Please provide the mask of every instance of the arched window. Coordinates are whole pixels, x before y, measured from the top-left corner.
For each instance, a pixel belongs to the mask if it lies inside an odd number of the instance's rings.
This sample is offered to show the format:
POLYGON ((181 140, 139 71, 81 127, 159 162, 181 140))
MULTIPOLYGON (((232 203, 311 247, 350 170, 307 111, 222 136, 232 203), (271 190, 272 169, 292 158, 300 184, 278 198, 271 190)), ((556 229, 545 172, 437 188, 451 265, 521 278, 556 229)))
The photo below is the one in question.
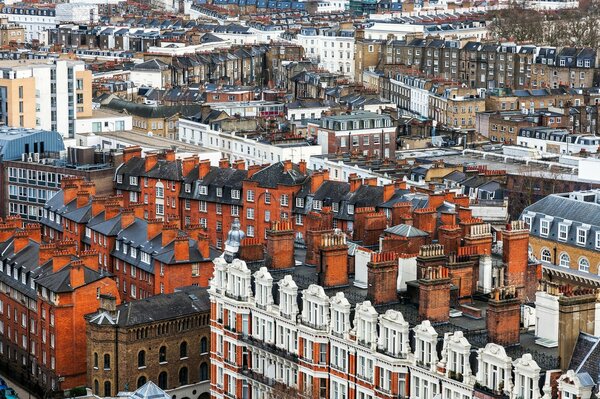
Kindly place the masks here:
POLYGON ((200 381, 205 381, 209 379, 209 371, 208 364, 205 362, 203 362, 200 366, 200 381))
POLYGON ((163 389, 163 390, 168 388, 168 376, 166 372, 162 372, 159 374, 158 381, 159 388, 163 389))
POLYGON ((570 258, 568 254, 566 253, 562 253, 560 256, 560 266, 566 267, 570 267, 570 258))
POLYGON ((549 250, 545 248, 541 250, 541 260, 547 262, 551 262, 552 259, 550 250, 549 250))
POLYGON ((94 368, 96 368, 97 369, 99 365, 98 366, 99 361, 99 358, 98 353, 94 353, 94 368))
POLYGON ((161 346, 159 352, 159 363, 162 363, 167 361, 167 359, 166 346, 161 346))
POLYGON ((188 383, 188 371, 187 367, 182 367, 179 372, 179 385, 187 385, 188 383))
POLYGON ((142 350, 138 353, 138 368, 143 367, 146 365, 145 362, 145 352, 146 351, 142 350))
POLYGON ((106 397, 110 397, 111 395, 111 382, 109 381, 105 381, 104 386, 104 396, 106 397))
POLYGON ((207 353, 208 351, 207 338, 205 337, 204 336, 201 340, 200 345, 200 353, 203 354, 207 353))
POLYGON ((110 368, 110 356, 109 354, 105 354, 104 357, 104 368, 105 370, 109 370, 110 368))
POLYGON ((100 395, 99 388, 99 384, 98 380, 95 380, 94 383, 94 392, 96 395, 100 395))
POLYGON ((579 270, 585 272, 589 272, 590 263, 589 262, 587 258, 583 257, 579 259, 579 270))
POLYGON ((137 388, 139 388, 143 386, 147 381, 145 376, 140 376, 138 379, 137 384, 137 388))
POLYGON ((186 343, 185 341, 180 344, 180 358, 184 358, 187 357, 187 341, 186 343))

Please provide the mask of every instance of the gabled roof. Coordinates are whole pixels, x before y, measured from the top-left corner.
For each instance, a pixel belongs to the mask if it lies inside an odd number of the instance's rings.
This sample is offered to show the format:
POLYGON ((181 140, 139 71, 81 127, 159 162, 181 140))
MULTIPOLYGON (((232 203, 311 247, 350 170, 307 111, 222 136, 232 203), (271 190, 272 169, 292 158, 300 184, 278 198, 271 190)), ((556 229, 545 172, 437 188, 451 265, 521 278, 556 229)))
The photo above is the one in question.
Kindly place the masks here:
MULTIPOLYGON (((67 265, 60 270, 43 277, 38 278, 36 281, 37 284, 53 292, 58 293, 73 292, 75 287, 71 287, 71 277, 72 265, 67 265)), ((84 266, 83 268, 84 272, 84 285, 92 283, 108 276, 84 266)))
POLYGON ((153 59, 151 60, 134 65, 133 70, 158 71, 161 71, 169 69, 169 65, 158 59, 153 59))
POLYGON ((285 185, 290 186, 300 184, 306 180, 308 176, 301 173, 298 165, 292 163, 292 168, 286 172, 283 162, 276 162, 256 172, 249 180, 257 183, 261 187, 275 188, 279 185, 285 185))
POLYGON ((397 225, 388 228, 383 232, 395 235, 409 238, 416 237, 427 237, 430 235, 426 232, 421 230, 410 225, 402 224, 397 225))

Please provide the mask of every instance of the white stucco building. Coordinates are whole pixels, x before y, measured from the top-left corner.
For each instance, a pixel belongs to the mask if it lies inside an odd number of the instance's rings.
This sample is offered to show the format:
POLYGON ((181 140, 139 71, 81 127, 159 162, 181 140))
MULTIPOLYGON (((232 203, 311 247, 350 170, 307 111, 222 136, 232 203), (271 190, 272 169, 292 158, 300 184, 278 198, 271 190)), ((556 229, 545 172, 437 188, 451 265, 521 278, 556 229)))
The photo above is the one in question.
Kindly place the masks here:
POLYGON ((340 28, 311 28, 302 28, 294 41, 303 47, 307 58, 318 61, 319 66, 332 72, 341 73, 353 81, 355 68, 354 64, 355 50, 354 29, 350 28, 346 29, 340 28))

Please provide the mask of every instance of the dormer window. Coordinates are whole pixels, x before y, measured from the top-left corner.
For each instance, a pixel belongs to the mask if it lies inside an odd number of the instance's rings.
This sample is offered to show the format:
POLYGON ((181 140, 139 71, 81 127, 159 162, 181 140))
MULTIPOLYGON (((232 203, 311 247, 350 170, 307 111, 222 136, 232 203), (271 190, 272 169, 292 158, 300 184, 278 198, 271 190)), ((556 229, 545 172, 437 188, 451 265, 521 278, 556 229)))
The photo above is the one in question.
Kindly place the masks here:
POLYGON ((130 185, 135 186, 137 186, 138 182, 138 178, 135 176, 130 176, 130 185))
POLYGON ((240 190, 231 190, 231 198, 234 199, 239 200, 240 198, 240 190))
POLYGON ((322 208, 322 201, 319 200, 315 200, 313 204, 313 209, 316 210, 321 210, 322 208))
POLYGON ((550 222, 551 221, 542 219, 541 221, 540 219, 540 236, 545 237, 547 237, 549 234, 550 226, 550 222))
POLYGON ((117 174, 117 183, 120 184, 122 183, 123 177, 123 176, 119 174, 118 176, 117 174))
POLYGON ((207 195, 208 193, 208 187, 203 185, 201 186, 200 187, 200 195, 207 195))
POLYGON ((587 241, 587 237, 588 229, 584 228, 577 228, 577 245, 585 246, 583 245, 585 245, 587 241))
POLYGON ((223 189, 221 187, 217 187, 216 190, 216 196, 218 197, 222 197, 223 193, 223 189))
POLYGON ((350 215, 354 214, 354 205, 350 205, 349 203, 348 208, 348 214, 350 215))
POLYGON ((184 187, 184 191, 187 193, 190 193, 191 191, 191 184, 187 183, 186 183, 184 187))
POLYGON ((558 233, 558 240, 561 241, 567 241, 568 234, 569 230, 569 225, 565 223, 561 223, 559 224, 558 233))
POLYGON ((296 207, 303 208, 304 208, 304 199, 302 198, 296 198, 296 207))

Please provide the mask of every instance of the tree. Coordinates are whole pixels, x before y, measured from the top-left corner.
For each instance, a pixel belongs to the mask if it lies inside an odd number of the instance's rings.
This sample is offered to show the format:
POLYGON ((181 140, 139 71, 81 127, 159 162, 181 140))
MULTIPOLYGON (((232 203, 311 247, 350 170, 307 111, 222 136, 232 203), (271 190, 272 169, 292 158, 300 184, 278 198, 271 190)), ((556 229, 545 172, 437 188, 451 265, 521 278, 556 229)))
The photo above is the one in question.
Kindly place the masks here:
POLYGON ((528 41, 538 41, 543 32, 544 22, 544 15, 537 11, 527 8, 526 0, 513 1, 507 8, 498 10, 492 13, 492 21, 489 27, 490 32, 492 36, 499 40, 510 40, 519 42, 528 41))

